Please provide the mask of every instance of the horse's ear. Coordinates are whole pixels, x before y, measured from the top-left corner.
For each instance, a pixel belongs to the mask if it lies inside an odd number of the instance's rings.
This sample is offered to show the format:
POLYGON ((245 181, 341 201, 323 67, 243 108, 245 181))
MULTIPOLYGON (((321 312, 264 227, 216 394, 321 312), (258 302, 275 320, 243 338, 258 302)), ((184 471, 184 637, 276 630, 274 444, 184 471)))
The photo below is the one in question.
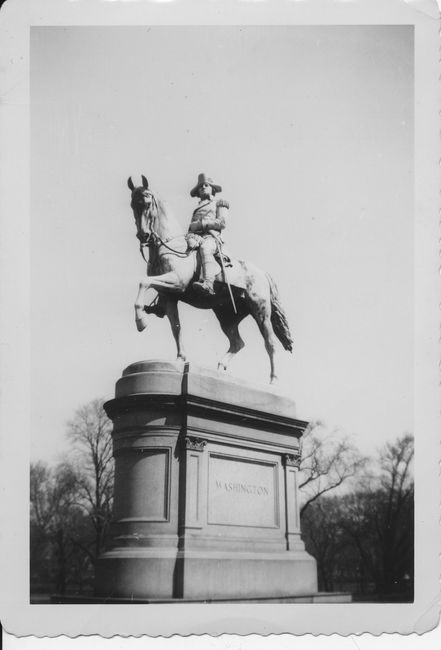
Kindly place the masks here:
POLYGON ((148 182, 145 176, 143 175, 141 176, 144 189, 148 189, 148 182))
POLYGON ((134 191, 135 188, 134 187, 133 181, 132 181, 131 177, 129 177, 127 182, 128 186, 131 191, 134 191))

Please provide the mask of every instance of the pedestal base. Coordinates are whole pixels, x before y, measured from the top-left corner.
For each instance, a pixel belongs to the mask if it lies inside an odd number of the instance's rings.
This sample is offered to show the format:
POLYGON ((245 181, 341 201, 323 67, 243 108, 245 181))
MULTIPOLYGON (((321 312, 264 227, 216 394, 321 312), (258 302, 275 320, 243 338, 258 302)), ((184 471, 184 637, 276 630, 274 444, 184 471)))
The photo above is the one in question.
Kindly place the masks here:
POLYGON ((255 598, 272 598, 317 593, 316 569, 315 560, 305 552, 272 554, 257 553, 179 552, 173 557, 157 551, 153 553, 124 553, 118 551, 104 554, 99 563, 97 577, 99 588, 96 595, 115 596, 129 598, 181 598, 188 600, 255 598))

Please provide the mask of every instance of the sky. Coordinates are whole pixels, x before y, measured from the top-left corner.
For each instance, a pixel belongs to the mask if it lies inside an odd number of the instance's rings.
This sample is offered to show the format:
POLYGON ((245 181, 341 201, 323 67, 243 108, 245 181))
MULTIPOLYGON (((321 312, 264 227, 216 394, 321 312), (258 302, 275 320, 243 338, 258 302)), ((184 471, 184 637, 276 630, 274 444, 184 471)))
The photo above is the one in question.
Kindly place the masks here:
MULTIPOLYGON (((154 27, 37 27, 31 29, 31 383, 32 459, 57 460, 66 450, 66 424, 79 406, 97 397, 112 398, 115 383, 124 368, 136 360, 156 358, 174 360, 176 353, 168 322, 152 317, 146 332, 136 332, 133 305, 145 265, 139 253, 126 178, 147 175, 152 190, 165 200, 185 232, 196 204, 189 193, 201 171, 211 175, 231 205, 225 237, 230 254, 252 261, 270 273, 277 283, 295 341, 292 356, 278 345, 277 364, 280 390, 293 396, 300 420, 323 420, 330 429, 338 427, 350 434, 365 454, 413 428, 413 256, 414 252, 413 167, 413 29, 409 26, 154 27)), ((189 361, 214 369, 229 346, 213 314, 180 304, 183 333, 189 361)), ((265 385, 269 379, 269 363, 257 325, 248 317, 239 328, 247 346, 231 364, 229 374, 265 385)))

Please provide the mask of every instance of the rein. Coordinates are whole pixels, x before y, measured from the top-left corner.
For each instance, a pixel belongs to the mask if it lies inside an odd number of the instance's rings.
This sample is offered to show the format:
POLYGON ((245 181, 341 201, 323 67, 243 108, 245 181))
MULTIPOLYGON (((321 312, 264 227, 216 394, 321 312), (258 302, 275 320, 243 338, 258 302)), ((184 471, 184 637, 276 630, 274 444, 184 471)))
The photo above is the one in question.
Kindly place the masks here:
MULTIPOLYGON (((182 257, 188 257, 190 251, 184 251, 186 252, 178 251, 176 250, 167 245, 167 243, 163 241, 157 233, 153 233, 155 237, 160 243, 160 247, 163 246, 177 256, 182 257)), ((182 236, 177 236, 168 241, 174 241, 172 240, 182 236)))
MULTIPOLYGON (((154 231, 151 232, 156 242, 159 242, 159 247, 163 246, 176 256, 184 258, 184 257, 188 257, 191 251, 181 252, 183 251, 178 251, 168 246, 166 242, 162 240, 162 238, 154 231)), ((146 263, 148 263, 144 254, 144 249, 150 245, 147 243, 140 243, 140 251, 143 258, 146 263)), ((168 241, 173 241, 173 239, 176 239, 181 236, 177 236, 168 241)))

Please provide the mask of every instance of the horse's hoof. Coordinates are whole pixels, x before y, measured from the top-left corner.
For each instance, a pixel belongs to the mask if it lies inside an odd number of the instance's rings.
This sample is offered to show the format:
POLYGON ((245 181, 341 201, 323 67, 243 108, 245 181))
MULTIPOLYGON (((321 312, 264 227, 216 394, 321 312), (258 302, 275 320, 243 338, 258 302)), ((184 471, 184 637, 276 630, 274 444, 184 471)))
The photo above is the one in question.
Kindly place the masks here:
POLYGON ((270 384, 273 385, 277 384, 278 383, 278 379, 277 376, 272 376, 270 380, 270 384))
POLYGON ((226 372, 227 368, 228 367, 224 364, 219 362, 217 368, 218 371, 226 372))
POLYGON ((138 331, 141 332, 145 330, 147 326, 147 322, 144 319, 140 318, 138 319, 137 317, 136 322, 136 326, 138 331))
POLYGON ((177 361, 186 362, 186 356, 184 355, 178 355, 177 357, 177 361))

